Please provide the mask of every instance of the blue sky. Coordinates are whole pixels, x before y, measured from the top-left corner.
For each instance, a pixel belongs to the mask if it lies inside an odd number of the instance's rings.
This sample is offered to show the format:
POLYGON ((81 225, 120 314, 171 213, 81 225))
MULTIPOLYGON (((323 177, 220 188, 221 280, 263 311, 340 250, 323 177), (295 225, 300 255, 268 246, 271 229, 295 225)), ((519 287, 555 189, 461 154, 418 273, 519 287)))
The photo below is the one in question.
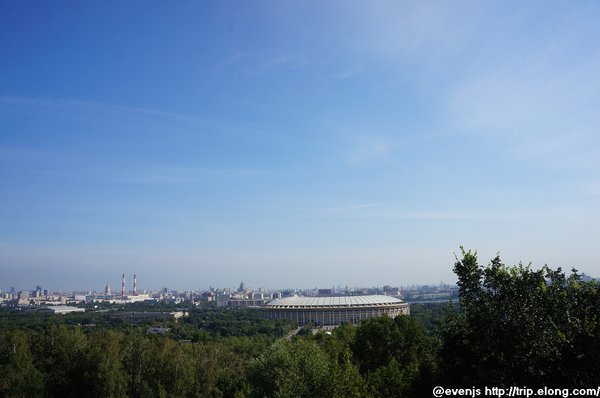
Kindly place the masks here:
POLYGON ((397 1, 331 2, 65 2, 0 2, 0 288, 30 288, 37 284, 56 289, 101 289, 107 281, 117 287, 121 272, 137 273, 140 288, 199 288, 238 285, 240 280, 253 287, 314 287, 453 282, 452 265, 460 245, 478 250, 484 263, 499 252, 507 263, 532 262, 599 275, 600 159, 600 3, 592 1, 516 2, 401 2, 397 1))

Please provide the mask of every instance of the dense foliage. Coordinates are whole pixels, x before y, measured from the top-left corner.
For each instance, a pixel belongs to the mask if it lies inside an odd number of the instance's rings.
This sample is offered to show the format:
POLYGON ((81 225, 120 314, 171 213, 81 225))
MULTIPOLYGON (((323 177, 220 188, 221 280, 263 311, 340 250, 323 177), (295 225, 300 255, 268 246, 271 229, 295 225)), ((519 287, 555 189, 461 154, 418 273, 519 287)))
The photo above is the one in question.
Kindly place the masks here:
POLYGON ((0 391, 7 396, 18 397, 74 397, 91 396, 96 397, 231 396, 248 389, 244 376, 245 362, 269 346, 265 342, 242 337, 234 337, 208 344, 178 342, 165 336, 149 336, 138 333, 127 333, 120 331, 102 331, 85 333, 79 328, 68 328, 63 325, 40 332, 11 331, 0 334, 0 391))
POLYGON ((600 384, 600 287, 595 281, 585 282, 575 269, 568 277, 559 269, 553 270, 544 265, 539 271, 523 265, 508 267, 502 263, 499 257, 494 258, 486 268, 478 265, 476 252, 463 251, 463 258, 455 263, 454 271, 457 275, 460 292, 460 304, 464 314, 451 316, 443 327, 443 346, 440 353, 443 370, 442 374, 448 383, 467 386, 478 385, 510 386, 514 385, 572 387, 588 387, 600 384))
POLYGON ((545 267, 535 271, 529 266, 505 266, 497 256, 486 266, 479 265, 476 252, 464 251, 454 266, 460 291, 460 304, 414 304, 411 317, 378 318, 365 321, 359 326, 343 325, 330 332, 312 333, 309 327, 290 340, 283 337, 294 327, 290 322, 261 320, 252 311, 219 309, 215 307, 189 308, 190 316, 180 323, 157 321, 136 325, 112 318, 110 312, 90 313, 59 317, 6 312, 0 315, 0 396, 13 397, 314 397, 431 397, 431 386, 520 386, 593 387, 600 384, 600 292, 597 282, 587 282, 574 270, 570 275, 545 267), (147 327, 159 325, 171 328, 166 335, 146 334, 147 327))

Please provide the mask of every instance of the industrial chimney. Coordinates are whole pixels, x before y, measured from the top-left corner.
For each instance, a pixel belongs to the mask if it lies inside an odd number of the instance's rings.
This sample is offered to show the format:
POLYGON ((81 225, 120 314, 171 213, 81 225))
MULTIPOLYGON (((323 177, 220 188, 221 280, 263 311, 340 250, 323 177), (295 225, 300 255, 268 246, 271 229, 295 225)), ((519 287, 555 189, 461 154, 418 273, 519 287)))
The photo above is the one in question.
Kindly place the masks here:
POLYGON ((124 295, 125 291, 125 273, 123 273, 122 276, 122 289, 121 293, 122 299, 124 298, 125 294, 124 295))
POLYGON ((137 282, 136 275, 134 272, 133 283, 133 294, 134 296, 137 295, 137 282))

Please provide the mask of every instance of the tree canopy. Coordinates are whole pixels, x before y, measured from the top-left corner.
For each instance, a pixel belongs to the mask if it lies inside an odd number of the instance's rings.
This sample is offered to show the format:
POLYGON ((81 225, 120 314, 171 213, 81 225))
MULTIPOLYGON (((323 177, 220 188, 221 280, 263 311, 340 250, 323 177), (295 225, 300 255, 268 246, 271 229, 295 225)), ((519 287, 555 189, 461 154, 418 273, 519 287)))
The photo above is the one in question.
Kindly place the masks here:
POLYGON ((466 385, 491 385, 504 386, 517 385, 540 386, 587 386, 600 384, 600 358, 599 354, 600 332, 599 316, 600 312, 599 290, 597 282, 584 282, 582 277, 574 268, 568 276, 559 268, 555 270, 545 266, 538 270, 532 269, 531 265, 505 266, 497 255, 486 267, 478 264, 477 253, 463 250, 461 259, 457 259, 454 270, 458 278, 461 314, 453 314, 443 326, 441 358, 444 378, 450 383, 466 385))

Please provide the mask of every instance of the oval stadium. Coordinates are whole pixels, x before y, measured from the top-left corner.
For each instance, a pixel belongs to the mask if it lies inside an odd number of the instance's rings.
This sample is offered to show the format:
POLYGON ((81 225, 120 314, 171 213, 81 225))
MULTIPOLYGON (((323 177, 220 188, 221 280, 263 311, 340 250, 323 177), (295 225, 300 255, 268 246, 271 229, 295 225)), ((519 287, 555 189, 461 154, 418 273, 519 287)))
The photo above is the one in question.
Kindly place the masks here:
POLYGON ((387 315, 390 319, 402 314, 409 315, 409 304, 399 299, 390 296, 378 295, 367 295, 363 296, 308 297, 295 296, 272 300, 260 308, 261 316, 267 319, 293 319, 300 325, 311 323, 322 326, 333 326, 348 323, 358 324, 365 319, 387 315))

